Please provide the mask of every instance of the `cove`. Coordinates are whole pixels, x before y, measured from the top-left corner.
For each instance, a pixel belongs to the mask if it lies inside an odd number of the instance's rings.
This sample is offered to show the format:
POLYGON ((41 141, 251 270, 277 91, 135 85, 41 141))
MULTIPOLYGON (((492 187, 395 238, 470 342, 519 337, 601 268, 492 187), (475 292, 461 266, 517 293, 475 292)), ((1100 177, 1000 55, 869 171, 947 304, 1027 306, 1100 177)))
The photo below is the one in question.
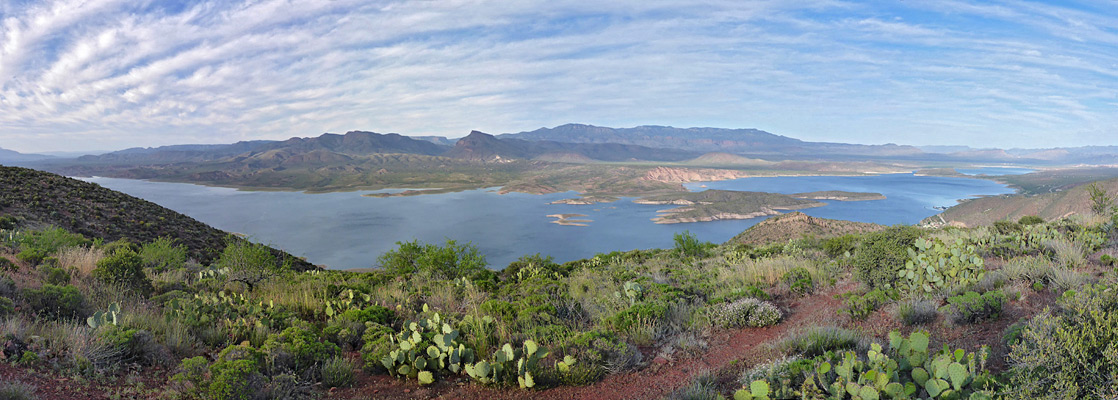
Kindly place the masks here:
MULTIPOLYGON (((701 240, 722 243, 765 218, 659 225, 650 221, 663 206, 634 204, 630 197, 611 203, 587 205, 548 204, 556 200, 575 197, 573 192, 538 195, 518 193, 498 194, 492 189, 402 197, 373 198, 361 196, 374 191, 360 191, 310 194, 290 191, 248 191, 191 184, 94 177, 85 180, 153 202, 224 230, 247 235, 251 240, 272 245, 332 269, 367 268, 375 265, 378 256, 396 247, 396 242, 414 240, 440 244, 449 239, 474 244, 493 268, 500 269, 523 255, 539 253, 561 262, 590 257, 597 253, 673 246, 673 235, 688 230, 701 240), (588 226, 562 226, 551 222, 550 214, 584 214, 588 226)), ((709 188, 790 193, 830 190, 883 193, 888 199, 859 202, 825 201, 828 206, 801 210, 811 216, 886 224, 913 224, 940 211, 933 208, 955 205, 956 200, 974 196, 1013 193, 1007 186, 983 179, 918 176, 909 173, 852 177, 789 177, 755 178, 687 184, 689 191, 709 188)))

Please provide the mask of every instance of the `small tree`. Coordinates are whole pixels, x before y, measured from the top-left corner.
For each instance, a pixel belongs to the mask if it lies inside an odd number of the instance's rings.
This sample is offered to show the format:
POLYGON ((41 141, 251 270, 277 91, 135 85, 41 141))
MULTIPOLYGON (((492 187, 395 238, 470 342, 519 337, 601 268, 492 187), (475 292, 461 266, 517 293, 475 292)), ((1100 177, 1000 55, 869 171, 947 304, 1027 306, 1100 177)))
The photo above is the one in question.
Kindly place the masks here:
POLYGON ((398 248, 382 255, 378 260, 380 267, 395 275, 426 273, 446 279, 455 279, 463 277, 474 279, 476 275, 487 272, 485 257, 480 254, 475 246, 469 244, 461 245, 453 240, 447 240, 445 247, 432 244, 421 244, 416 241, 404 242, 397 242, 398 248))
POLYGON ((699 241, 696 236, 688 231, 683 231, 685 232, 675 234, 673 237, 675 245, 675 248, 680 255, 684 257, 700 257, 705 255, 706 249, 705 244, 699 241))
POLYGON ((240 282, 246 285, 250 292, 259 283, 290 268, 290 260, 284 260, 280 263, 267 246, 242 240, 236 240, 227 245, 216 264, 220 268, 228 268, 227 278, 231 281, 240 282))
POLYGON ((1097 182, 1088 184, 1086 188, 1090 197, 1090 202, 1091 210, 1098 215, 1112 215, 1115 211, 1115 198, 1107 192, 1108 191, 1100 186, 1099 186, 1097 182))

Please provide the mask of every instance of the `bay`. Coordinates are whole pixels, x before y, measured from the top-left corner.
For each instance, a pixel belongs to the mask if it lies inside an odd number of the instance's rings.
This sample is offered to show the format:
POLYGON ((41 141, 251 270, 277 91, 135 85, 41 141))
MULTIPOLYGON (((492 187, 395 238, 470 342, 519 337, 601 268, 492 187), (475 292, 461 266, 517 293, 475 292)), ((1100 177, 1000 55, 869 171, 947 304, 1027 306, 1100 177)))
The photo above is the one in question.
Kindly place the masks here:
MULTIPOLYGON (((189 184, 95 177, 88 181, 144 199, 182 213, 223 230, 247 235, 252 240, 278 247, 313 263, 339 269, 375 267, 377 257, 396 247, 396 242, 413 240, 440 244, 448 240, 473 243, 486 258, 492 268, 502 268, 523 255, 540 253, 561 262, 590 257, 597 253, 673 246, 673 235, 688 230, 701 240, 721 243, 766 218, 679 224, 654 224, 651 220, 663 206, 634 204, 631 197, 614 202, 590 205, 548 204, 554 200, 576 197, 574 192, 537 195, 519 193, 499 194, 491 189, 402 197, 377 198, 361 196, 375 191, 363 191, 310 194, 290 191, 249 191, 189 184), (548 214, 586 214, 587 227, 554 224, 548 214)), ((812 216, 888 224, 912 224, 939 212, 933 207, 944 207, 970 196, 1012 193, 1005 185, 977 179, 915 176, 911 173, 859 177, 797 177, 751 178, 684 185, 691 190, 710 188, 788 193, 833 190, 883 193, 888 199, 859 202, 825 201, 828 206, 802 210, 812 216)))

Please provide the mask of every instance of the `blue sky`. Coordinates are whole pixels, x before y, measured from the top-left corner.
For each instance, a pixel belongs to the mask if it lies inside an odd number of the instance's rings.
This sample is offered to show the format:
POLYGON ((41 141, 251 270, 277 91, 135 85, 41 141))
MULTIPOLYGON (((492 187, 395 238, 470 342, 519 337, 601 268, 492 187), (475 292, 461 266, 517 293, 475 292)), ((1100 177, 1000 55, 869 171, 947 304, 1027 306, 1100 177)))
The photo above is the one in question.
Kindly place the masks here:
POLYGON ((0 0, 0 147, 27 152, 93 150, 186 143, 223 143, 253 139, 282 139, 353 130, 460 137, 475 129, 492 133, 517 132, 572 122, 617 127, 655 125, 754 128, 805 140, 862 143, 944 144, 1010 148, 1118 144, 1118 1, 1083 2, 961 1, 954 0, 855 2, 822 0, 602 1, 414 1, 286 0, 282 1, 0 0))

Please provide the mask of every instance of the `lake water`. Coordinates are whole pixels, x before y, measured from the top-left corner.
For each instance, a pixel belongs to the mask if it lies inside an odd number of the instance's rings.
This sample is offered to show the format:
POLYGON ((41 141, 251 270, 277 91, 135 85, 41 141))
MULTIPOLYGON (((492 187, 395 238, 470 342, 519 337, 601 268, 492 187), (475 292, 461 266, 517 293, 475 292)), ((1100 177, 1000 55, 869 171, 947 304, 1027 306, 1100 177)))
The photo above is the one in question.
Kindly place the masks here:
MULTIPOLYGON (((488 189, 441 194, 383 198, 363 197, 368 191, 315 194, 296 192, 261 192, 186 184, 95 177, 87 180, 159 204, 224 230, 248 235, 254 241, 270 244, 329 268, 360 268, 374 266, 378 256, 396 247, 395 242, 413 240, 442 244, 448 239, 471 243, 478 247, 493 268, 501 268, 523 255, 538 253, 552 256, 559 262, 585 258, 603 252, 673 246, 673 235, 688 229, 701 240, 722 243, 763 219, 660 225, 650 221, 663 206, 634 204, 631 197, 611 203, 588 205, 547 204, 556 200, 577 196, 573 193, 538 195, 515 193, 500 195, 488 189), (547 214, 587 214, 588 227, 560 226, 547 214)), ((913 224, 938 212, 934 207, 950 206, 969 196, 1009 193, 1013 190, 991 181, 964 178, 922 177, 907 173, 861 177, 799 177, 753 178, 703 183, 709 188, 790 193, 829 190, 883 193, 887 200, 856 202, 827 201, 828 206, 802 210, 811 216, 888 224, 913 224)), ((690 190, 702 190, 699 184, 687 184, 690 190)))

